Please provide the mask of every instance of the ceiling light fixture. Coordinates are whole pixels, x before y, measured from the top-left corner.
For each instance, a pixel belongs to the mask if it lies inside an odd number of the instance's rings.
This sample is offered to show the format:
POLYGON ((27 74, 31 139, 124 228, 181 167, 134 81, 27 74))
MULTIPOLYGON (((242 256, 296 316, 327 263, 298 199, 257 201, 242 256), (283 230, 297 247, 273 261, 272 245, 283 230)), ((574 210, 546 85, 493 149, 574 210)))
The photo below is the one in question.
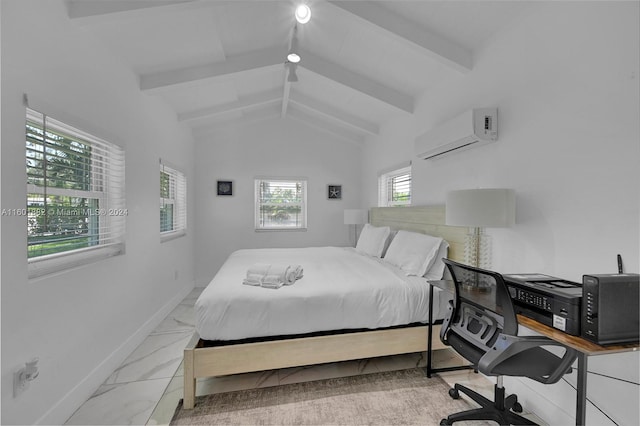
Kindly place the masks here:
POLYGON ((298 22, 302 24, 308 23, 311 17, 311 11, 308 5, 304 4, 301 4, 296 7, 295 12, 295 17, 297 21, 298 22))
POLYGON ((291 44, 291 46, 287 55, 287 60, 292 63, 296 63, 300 62, 301 58, 298 52, 298 43, 297 30, 297 26, 295 26, 293 32, 291 44))

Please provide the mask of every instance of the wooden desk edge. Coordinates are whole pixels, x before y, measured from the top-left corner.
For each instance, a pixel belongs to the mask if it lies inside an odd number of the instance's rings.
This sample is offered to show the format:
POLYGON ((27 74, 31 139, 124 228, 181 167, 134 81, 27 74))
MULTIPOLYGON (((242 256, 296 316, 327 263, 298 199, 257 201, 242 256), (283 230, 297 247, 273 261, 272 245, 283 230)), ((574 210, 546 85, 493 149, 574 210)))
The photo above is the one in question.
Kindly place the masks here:
POLYGON ((588 355, 600 355, 625 352, 636 351, 640 348, 640 343, 636 342, 627 344, 621 344, 602 346, 578 336, 573 336, 543 324, 535 320, 519 314, 517 316, 519 324, 554 340, 555 341, 577 350, 588 355))
MULTIPOLYGON (((636 351, 640 349, 640 342, 633 343, 602 346, 585 339, 579 336, 573 336, 549 326, 548 326, 528 317, 518 314, 517 317, 519 325, 524 326, 542 335, 550 338, 555 341, 577 350, 588 355, 600 355, 636 351)), ((433 286, 444 291, 454 291, 453 281, 443 280, 429 281, 433 286)))

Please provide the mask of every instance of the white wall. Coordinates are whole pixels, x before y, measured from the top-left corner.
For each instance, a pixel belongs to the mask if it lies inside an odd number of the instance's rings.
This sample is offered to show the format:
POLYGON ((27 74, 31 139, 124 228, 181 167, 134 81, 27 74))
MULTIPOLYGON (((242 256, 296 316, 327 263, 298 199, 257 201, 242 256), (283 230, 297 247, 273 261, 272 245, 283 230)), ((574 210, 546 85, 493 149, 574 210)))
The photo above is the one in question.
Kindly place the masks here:
POLYGON ((196 284, 206 286, 231 252, 243 248, 325 246, 341 246, 353 244, 353 229, 343 224, 343 209, 356 208, 361 204, 361 148, 351 142, 338 139, 292 119, 286 117, 239 127, 228 126, 213 134, 196 136, 196 180, 198 184, 196 206, 196 284), (307 232, 293 231, 280 232, 276 231, 258 232, 254 231, 254 178, 259 176, 278 177, 306 177, 308 181, 308 228, 307 232), (216 180, 230 180, 234 181, 233 196, 217 196, 216 180), (342 185, 342 200, 327 199, 327 186, 331 184, 342 185))
MULTIPOLYGON (((31 281, 27 279, 26 221, 24 217, 2 216, 2 424, 63 423, 75 410, 194 286, 194 234, 161 244, 159 237, 159 157, 182 168, 189 178, 193 178, 193 143, 190 133, 177 125, 175 116, 160 101, 140 93, 136 76, 92 39, 90 34, 74 26, 67 17, 64 1, 2 0, 1 5, 2 58, 2 208, 21 208, 25 206, 26 188, 24 134, 25 112, 22 99, 25 92, 35 104, 47 104, 51 115, 122 146, 126 152, 126 195, 128 212, 127 223, 126 254, 53 276, 31 281), (37 355, 41 372, 25 393, 14 399, 12 393, 13 371, 37 355)), ((194 184, 190 181, 190 200, 194 199, 194 184)))
MULTIPOLYGON (((621 253, 628 272, 639 272, 639 173, 640 169, 639 92, 639 10, 637 2, 552 2, 548 4, 536 4, 531 13, 497 35, 475 54, 474 69, 425 94, 418 103, 414 117, 385 125, 382 136, 368 144, 363 172, 365 206, 376 204, 376 172, 388 165, 412 158, 415 136, 469 108, 491 106, 499 107, 499 142, 454 154, 436 161, 413 160, 414 205, 442 204, 448 190, 481 187, 513 187, 517 194, 517 224, 513 229, 489 230, 493 237, 493 268, 502 272, 539 272, 581 282, 583 273, 616 273, 615 255, 621 253)), ((636 353, 590 358, 589 370, 630 381, 635 385, 589 373, 589 397, 599 408, 589 405, 587 420, 589 424, 612 424, 602 412, 619 424, 638 424, 638 357, 636 353)), ((569 424, 574 420, 575 392, 565 381, 549 387, 523 380, 509 382, 510 390, 522 392, 523 404, 551 424, 569 424)))

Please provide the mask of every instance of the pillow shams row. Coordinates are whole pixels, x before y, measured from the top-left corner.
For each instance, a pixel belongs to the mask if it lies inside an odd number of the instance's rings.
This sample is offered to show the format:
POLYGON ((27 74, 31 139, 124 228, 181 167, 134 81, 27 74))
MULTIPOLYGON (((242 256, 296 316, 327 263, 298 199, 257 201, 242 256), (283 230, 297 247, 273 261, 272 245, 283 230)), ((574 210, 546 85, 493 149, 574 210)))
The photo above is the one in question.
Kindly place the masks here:
POLYGON ((387 239, 390 233, 390 227, 376 227, 369 224, 365 224, 356 245, 356 250, 364 254, 377 257, 381 257, 385 247, 387 239))
POLYGON ((402 269, 407 275, 424 276, 435 262, 443 239, 424 234, 399 230, 391 242, 384 257, 385 261, 402 269))

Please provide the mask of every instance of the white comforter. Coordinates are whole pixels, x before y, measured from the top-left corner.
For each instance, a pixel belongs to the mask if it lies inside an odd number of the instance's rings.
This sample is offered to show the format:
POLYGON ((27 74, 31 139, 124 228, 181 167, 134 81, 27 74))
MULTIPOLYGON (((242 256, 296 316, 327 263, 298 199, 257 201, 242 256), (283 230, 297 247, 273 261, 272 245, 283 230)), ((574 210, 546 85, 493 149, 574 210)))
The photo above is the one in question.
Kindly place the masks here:
MULTIPOLYGON (((428 321, 428 310, 429 286, 424 278, 405 276, 403 272, 379 259, 359 254, 353 248, 331 247, 239 250, 231 254, 214 278, 201 294, 195 305, 196 329, 201 338, 208 340, 233 340, 245 338, 299 334, 321 331, 365 328, 372 329, 428 321), (304 276, 292 285, 274 289, 245 285, 241 284, 250 265, 259 263, 300 264, 304 270, 304 276)), ((444 311, 436 291, 434 295, 434 319, 439 318, 444 311)))

